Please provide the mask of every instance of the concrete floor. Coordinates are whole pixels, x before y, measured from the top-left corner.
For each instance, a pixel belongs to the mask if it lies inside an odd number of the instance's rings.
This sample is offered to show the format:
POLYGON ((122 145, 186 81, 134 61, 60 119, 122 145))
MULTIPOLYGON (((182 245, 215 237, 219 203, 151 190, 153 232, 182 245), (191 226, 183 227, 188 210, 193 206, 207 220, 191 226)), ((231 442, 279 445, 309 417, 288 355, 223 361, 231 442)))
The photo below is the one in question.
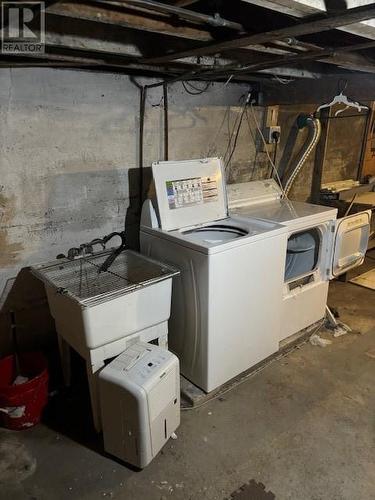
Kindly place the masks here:
MULTIPOLYGON (((352 284, 337 281, 330 285, 329 303, 337 308, 343 321, 361 332, 334 339, 331 345, 323 348, 305 344, 281 359, 274 361, 261 372, 218 399, 198 409, 183 412, 177 440, 170 440, 160 455, 142 472, 133 471, 104 455, 100 450, 100 443, 89 430, 86 419, 75 412, 75 400, 71 398, 69 418, 59 409, 59 417, 50 423, 19 433, 1 432, 0 459, 1 498, 49 500, 54 499, 101 499, 105 497, 136 500, 193 499, 223 500, 243 484, 253 480, 264 483, 267 491, 272 491, 277 500, 319 500, 367 500, 375 497, 375 390, 375 292, 352 284), (4 465, 9 458, 7 450, 13 450, 18 465, 15 470, 4 465)), ((368 260, 361 272, 375 265, 375 260, 368 260)))

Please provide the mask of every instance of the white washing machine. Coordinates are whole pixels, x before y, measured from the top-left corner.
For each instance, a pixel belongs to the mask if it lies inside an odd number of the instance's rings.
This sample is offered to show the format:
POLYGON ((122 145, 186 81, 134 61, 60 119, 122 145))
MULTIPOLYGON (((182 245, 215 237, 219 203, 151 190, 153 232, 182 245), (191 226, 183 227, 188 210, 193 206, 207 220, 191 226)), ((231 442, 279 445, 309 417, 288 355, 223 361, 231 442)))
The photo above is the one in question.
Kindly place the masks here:
POLYGON ((327 299, 329 280, 334 278, 361 264, 364 260, 370 231, 371 211, 366 211, 336 220, 337 209, 281 199, 281 190, 274 180, 267 180, 227 185, 229 212, 232 216, 256 218, 288 226, 286 254, 284 254, 283 271, 284 276, 282 314, 280 337, 281 341, 318 321, 324 317, 327 299))
POLYGON ((248 218, 243 220, 228 216, 225 185, 221 162, 218 158, 211 159, 153 163, 152 167, 156 196, 154 201, 146 200, 142 212, 140 239, 142 253, 171 263, 180 269, 180 274, 173 283, 171 319, 169 325, 169 347, 179 356, 182 374, 208 393, 278 350, 284 263, 286 250, 286 228, 277 223, 248 218))

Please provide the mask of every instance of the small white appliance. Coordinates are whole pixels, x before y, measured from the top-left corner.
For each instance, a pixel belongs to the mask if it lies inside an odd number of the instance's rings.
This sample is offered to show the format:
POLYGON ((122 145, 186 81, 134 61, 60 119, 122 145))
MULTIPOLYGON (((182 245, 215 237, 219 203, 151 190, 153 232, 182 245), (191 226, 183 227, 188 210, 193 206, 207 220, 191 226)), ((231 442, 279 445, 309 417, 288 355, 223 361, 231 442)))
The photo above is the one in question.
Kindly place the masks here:
POLYGON ((159 162, 151 165, 157 199, 145 201, 142 212, 140 239, 142 253, 170 263, 181 271, 173 283, 171 318, 169 324, 169 346, 179 357, 183 375, 206 392, 213 390, 277 351, 279 347, 279 330, 281 318, 281 304, 287 228, 277 223, 248 218, 244 220, 234 217, 228 217, 225 184, 221 161, 217 158, 195 160, 159 162))
POLYGON ((99 377, 99 391, 100 395, 104 445, 106 451, 120 459, 142 469, 151 462, 180 424, 180 400, 179 363, 177 357, 169 351, 148 343, 138 342, 130 347, 101 370, 99 377))
POLYGON ((353 268, 362 264, 366 251, 370 230, 371 211, 365 211, 336 220, 338 209, 282 199, 282 191, 275 181, 269 180, 227 185, 229 212, 232 216, 255 218, 284 225, 288 228, 287 237, 287 244, 283 259, 283 270, 282 319, 280 331, 280 342, 325 317, 329 281, 353 268))

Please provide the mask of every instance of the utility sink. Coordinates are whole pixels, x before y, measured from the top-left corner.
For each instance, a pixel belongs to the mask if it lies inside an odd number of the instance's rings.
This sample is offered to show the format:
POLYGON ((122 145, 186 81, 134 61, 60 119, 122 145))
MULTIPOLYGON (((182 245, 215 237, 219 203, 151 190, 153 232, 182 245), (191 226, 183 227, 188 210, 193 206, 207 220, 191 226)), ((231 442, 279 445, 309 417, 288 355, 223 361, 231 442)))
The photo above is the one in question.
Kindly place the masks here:
POLYGON ((51 313, 55 320, 57 331, 70 345, 82 355, 86 352, 169 320, 170 316, 172 277, 179 272, 171 267, 130 250, 124 250, 115 260, 107 271, 100 271, 100 267, 110 254, 110 250, 70 260, 64 259, 32 267, 32 273, 44 282, 51 313))

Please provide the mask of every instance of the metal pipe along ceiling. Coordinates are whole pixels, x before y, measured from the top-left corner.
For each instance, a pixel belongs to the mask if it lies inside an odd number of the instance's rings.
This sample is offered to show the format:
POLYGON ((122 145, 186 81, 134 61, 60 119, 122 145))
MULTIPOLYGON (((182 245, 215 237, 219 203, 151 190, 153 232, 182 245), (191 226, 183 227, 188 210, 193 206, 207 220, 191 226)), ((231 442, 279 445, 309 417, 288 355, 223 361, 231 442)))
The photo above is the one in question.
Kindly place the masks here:
POLYGON ((207 24, 212 26, 232 29, 238 31, 245 31, 241 24, 222 18, 217 12, 213 16, 204 14, 172 5, 159 2, 152 0, 122 0, 121 3, 131 7, 137 7, 154 12, 176 16, 181 19, 183 19, 200 24, 207 24))

